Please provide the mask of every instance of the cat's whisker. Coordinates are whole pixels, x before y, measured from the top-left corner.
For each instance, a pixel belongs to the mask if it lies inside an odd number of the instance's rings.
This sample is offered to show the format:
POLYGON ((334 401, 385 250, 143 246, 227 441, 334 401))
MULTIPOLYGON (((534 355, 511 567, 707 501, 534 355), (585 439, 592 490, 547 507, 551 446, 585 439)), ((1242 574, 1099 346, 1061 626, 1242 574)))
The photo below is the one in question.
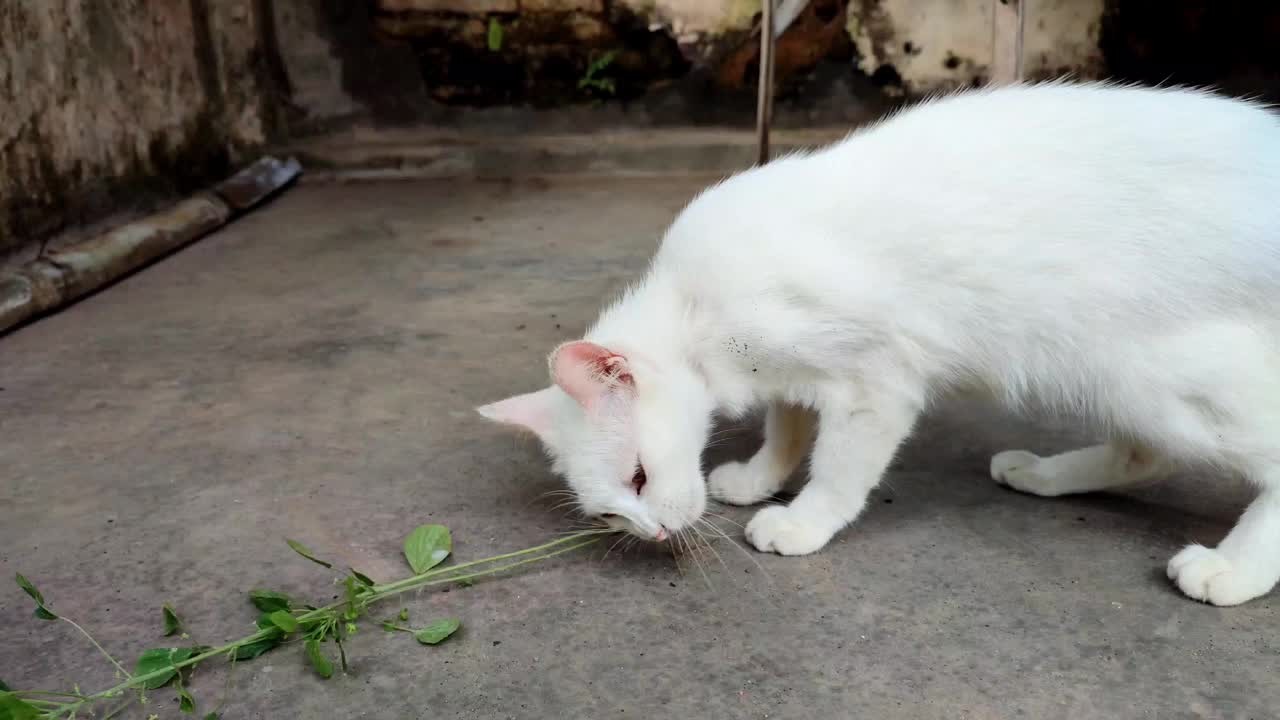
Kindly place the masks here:
MULTIPOLYGON (((606 551, 604 555, 601 559, 601 564, 607 559, 609 555, 617 546, 625 541, 630 536, 624 534, 616 540, 606 551)), ((619 552, 625 552, 626 546, 625 545, 623 550, 619 552)))
POLYGON ((577 496, 570 490, 561 488, 551 490, 540 493, 533 498, 528 504, 529 505, 551 498, 573 498, 577 496))
POLYGON ((700 558, 700 552, 694 545, 689 536, 689 528, 676 532, 675 536, 685 545, 688 550, 688 554, 691 559, 706 583, 709 591, 714 591, 714 587, 710 579, 700 558))
POLYGON ((721 438, 731 436, 739 436, 749 433, 749 427, 735 425, 722 428, 709 434, 709 438, 721 438))
POLYGON ((772 584, 772 577, 751 551, 738 542, 713 523, 703 521, 707 526, 741 552, 751 562, 757 567, 768 582, 772 584))
POLYGON ((555 488, 539 494, 538 497, 565 496, 570 496, 574 495, 572 490, 564 488, 555 488))
POLYGON ((667 548, 670 552, 678 572, 683 579, 685 575, 684 568, 680 560, 680 554, 678 548, 678 542, 674 536, 673 536, 667 544, 667 548))
POLYGON ((729 523, 741 529, 745 530, 745 526, 726 516, 725 515, 709 511, 704 511, 704 515, 714 517, 729 523))
MULTIPOLYGON (((689 527, 696 535, 700 541, 709 552, 712 553, 727 573, 729 569, 723 558, 713 546, 711 540, 706 537, 702 530, 698 528, 697 523, 689 527)), ((706 522, 699 518, 698 523, 706 522)))

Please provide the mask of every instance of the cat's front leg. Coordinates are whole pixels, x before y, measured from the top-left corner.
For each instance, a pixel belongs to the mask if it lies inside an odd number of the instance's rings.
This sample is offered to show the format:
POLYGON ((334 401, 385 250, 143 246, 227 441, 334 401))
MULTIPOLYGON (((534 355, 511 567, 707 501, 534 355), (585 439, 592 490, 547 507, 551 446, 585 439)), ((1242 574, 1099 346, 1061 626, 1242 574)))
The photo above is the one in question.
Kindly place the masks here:
POLYGON ((880 480, 900 444, 911 431, 921 406, 895 393, 875 393, 859 387, 857 392, 827 394, 819 411, 818 430, 811 461, 810 481, 790 505, 769 507, 758 512, 746 526, 746 538, 757 550, 785 555, 804 555, 820 550, 839 531, 854 520, 864 507, 868 494, 880 480))
POLYGON ((766 416, 763 445, 748 462, 730 462, 719 466, 710 473, 707 480, 708 490, 714 499, 734 505, 751 505, 770 497, 780 490, 788 478, 800 464, 812 444, 816 418, 808 408, 778 402, 770 405, 766 416))

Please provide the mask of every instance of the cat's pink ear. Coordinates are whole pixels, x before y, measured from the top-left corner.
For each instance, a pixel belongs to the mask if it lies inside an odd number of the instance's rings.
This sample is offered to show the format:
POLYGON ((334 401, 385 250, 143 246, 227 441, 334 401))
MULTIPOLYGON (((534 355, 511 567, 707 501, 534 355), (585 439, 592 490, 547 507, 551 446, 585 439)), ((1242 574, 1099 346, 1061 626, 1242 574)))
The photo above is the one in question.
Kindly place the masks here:
POLYGON ((554 387, 549 387, 539 391, 516 396, 477 408, 478 413, 495 422, 519 427, 534 433, 545 440, 552 427, 553 396, 556 391, 554 387))
POLYGON ((552 375, 556 384, 586 409, 612 389, 633 384, 631 370, 625 357, 602 346, 586 341, 577 341, 562 345, 552 354, 551 363, 552 375))

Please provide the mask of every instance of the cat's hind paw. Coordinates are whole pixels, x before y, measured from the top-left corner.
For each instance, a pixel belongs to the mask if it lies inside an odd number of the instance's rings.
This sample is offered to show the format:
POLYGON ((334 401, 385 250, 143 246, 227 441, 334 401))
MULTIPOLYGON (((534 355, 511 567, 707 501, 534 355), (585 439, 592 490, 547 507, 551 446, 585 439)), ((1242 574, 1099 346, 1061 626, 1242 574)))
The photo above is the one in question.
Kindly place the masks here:
POLYGON ((759 510, 745 528, 746 540, 760 552, 771 552, 786 556, 810 554, 824 547, 834 534, 805 514, 797 512, 789 507, 775 506, 759 510))
POLYGON ((1061 494, 1055 483, 1054 475, 1047 473, 1042 458, 1030 452, 1019 450, 1009 450, 997 454, 991 459, 990 470, 991 476, 997 483, 1018 491, 1044 497, 1051 497, 1061 494))
POLYGON ((1192 543, 1170 559, 1167 568, 1168 577, 1190 598, 1219 606, 1234 606, 1245 602, 1268 592, 1274 583, 1272 579, 1232 561, 1220 551, 1192 543))

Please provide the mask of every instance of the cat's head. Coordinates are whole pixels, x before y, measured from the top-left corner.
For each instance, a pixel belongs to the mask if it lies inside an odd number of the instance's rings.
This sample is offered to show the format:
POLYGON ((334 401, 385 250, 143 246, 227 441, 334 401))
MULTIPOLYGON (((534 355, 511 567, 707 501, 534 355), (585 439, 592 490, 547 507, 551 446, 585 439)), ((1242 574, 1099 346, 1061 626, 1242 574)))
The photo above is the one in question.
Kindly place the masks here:
POLYGON ((539 438, 552 459, 555 470, 565 476, 583 514, 645 539, 660 540, 693 524, 705 511, 706 497, 700 458, 709 432, 712 412, 703 389, 689 370, 660 367, 650 359, 621 348, 608 348, 584 340, 561 345, 550 355, 551 387, 477 408, 482 415, 494 421, 531 431, 539 438))

